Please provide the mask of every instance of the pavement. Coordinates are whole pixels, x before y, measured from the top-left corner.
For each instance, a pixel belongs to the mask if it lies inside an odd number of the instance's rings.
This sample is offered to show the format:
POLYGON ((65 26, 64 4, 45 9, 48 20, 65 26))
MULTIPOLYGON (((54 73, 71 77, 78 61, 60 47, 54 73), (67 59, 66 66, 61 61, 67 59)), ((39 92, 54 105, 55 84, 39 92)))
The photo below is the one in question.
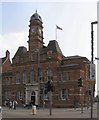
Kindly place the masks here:
MULTIPOLYGON (((77 109, 71 108, 52 108, 51 112, 48 108, 44 108, 36 109, 36 113, 34 116, 33 113, 32 109, 28 109, 20 107, 16 107, 18 108, 15 110, 11 109, 10 111, 9 108, 5 107, 3 107, 2 116, 4 118, 89 118, 91 117, 91 113, 90 110, 91 112, 90 108, 91 110, 90 106, 89 109, 85 108, 83 108, 83 113, 81 112, 81 108, 75 108, 77 109)), ((93 109, 93 118, 97 118, 97 104, 94 104, 93 109)))

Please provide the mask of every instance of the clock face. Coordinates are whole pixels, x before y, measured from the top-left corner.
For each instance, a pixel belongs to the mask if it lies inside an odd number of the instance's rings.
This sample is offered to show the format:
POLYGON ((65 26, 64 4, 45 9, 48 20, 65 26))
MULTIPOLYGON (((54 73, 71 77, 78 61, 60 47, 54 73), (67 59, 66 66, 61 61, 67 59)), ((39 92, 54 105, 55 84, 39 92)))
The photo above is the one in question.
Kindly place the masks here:
POLYGON ((36 28, 33 27, 31 30, 31 32, 35 33, 36 32, 36 28))

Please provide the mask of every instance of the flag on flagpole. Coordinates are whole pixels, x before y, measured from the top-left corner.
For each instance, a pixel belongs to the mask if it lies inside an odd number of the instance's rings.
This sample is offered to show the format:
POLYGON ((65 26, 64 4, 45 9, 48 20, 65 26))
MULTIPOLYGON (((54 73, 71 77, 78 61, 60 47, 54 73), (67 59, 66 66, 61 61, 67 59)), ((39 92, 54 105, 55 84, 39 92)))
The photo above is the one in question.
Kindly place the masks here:
POLYGON ((60 30, 64 30, 62 28, 56 25, 56 28, 60 30))
POLYGON ((57 39, 57 29, 62 30, 64 30, 62 28, 56 25, 55 32, 56 30, 56 41, 57 39))

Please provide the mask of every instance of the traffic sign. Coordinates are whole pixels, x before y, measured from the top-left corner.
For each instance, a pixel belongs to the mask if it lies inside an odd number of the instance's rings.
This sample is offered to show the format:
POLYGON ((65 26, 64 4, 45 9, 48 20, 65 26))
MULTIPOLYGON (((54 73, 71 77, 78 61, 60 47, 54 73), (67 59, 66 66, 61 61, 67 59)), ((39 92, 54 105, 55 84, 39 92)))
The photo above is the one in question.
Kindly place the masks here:
POLYGON ((95 81, 96 80, 95 69, 95 64, 90 64, 90 79, 91 81, 95 81))
POLYGON ((89 83, 92 84, 96 84, 96 81, 95 80, 91 81, 90 79, 89 83))

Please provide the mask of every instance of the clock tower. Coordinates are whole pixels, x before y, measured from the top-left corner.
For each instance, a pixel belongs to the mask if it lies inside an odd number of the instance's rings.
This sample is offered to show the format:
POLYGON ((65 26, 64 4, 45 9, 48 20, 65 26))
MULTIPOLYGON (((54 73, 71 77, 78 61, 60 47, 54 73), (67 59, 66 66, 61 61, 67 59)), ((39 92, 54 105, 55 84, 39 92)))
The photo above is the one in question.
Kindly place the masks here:
POLYGON ((43 43, 44 45, 43 40, 43 30, 42 32, 43 26, 42 27, 43 22, 42 24, 42 19, 38 13, 37 12, 36 10, 35 14, 32 15, 30 19, 29 32, 29 39, 28 43, 29 47, 29 51, 35 51, 33 50, 37 49, 40 51, 43 47, 43 43))

